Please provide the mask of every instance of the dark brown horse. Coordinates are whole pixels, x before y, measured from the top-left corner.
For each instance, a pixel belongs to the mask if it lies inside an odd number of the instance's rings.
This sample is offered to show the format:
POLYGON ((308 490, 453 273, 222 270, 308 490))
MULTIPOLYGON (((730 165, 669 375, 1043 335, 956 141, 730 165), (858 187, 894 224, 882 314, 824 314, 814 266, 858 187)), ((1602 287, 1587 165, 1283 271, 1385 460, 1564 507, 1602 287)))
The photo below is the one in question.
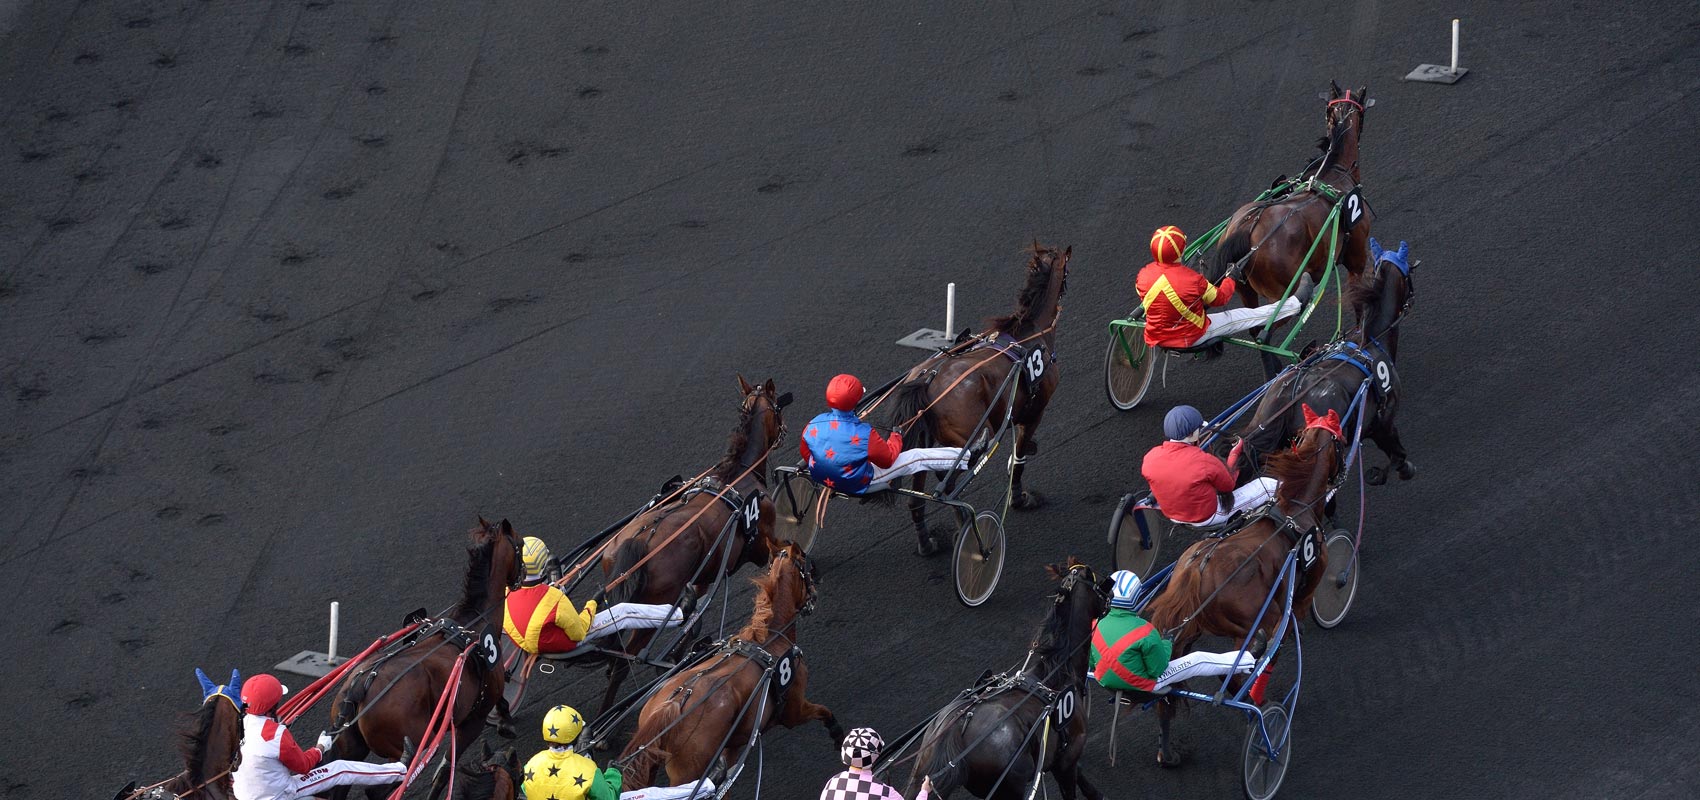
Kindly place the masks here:
POLYGON ((1090 800, 1098 800, 1104 795, 1086 779, 1079 766, 1087 741, 1086 705, 1088 698, 1085 683, 1093 625, 1105 612, 1110 588, 1108 579, 1100 580, 1089 567, 1071 557, 1062 565, 1046 565, 1049 576, 1062 583, 1051 595, 1047 614, 1020 671, 996 677, 963 694, 935 715, 924 731, 903 797, 915 797, 927 776, 933 777, 933 797, 946 798, 960 786, 977 797, 1016 800, 1030 796, 1029 789, 1044 771, 1053 774, 1064 800, 1075 800, 1077 787, 1090 800), (1039 725, 1050 726, 1040 736, 1039 725))
POLYGON ((508 746, 492 754, 487 742, 481 744, 481 756, 475 761, 470 760, 459 767, 453 800, 514 800, 521 784, 521 767, 519 757, 514 747, 508 746))
MULTIPOLYGON (((782 411, 791 396, 777 396, 772 379, 753 387, 740 375, 738 381, 742 397, 740 414, 724 456, 699 486, 705 491, 685 491, 671 501, 643 513, 619 530, 602 550, 601 569, 609 584, 609 602, 675 604, 688 583, 699 594, 706 591, 722 572, 731 575, 745 563, 766 566, 779 543, 773 538, 774 508, 768 493, 766 459, 785 432, 782 411), (729 536, 721 537, 741 500, 755 495, 761 493, 757 526, 751 531, 739 521, 729 536), (727 501, 715 498, 721 487, 729 487, 727 501)), ((603 705, 604 711, 618 699, 618 690, 630 671, 630 661, 613 658, 609 668, 609 682, 603 705)), ((647 629, 629 633, 618 643, 607 639, 600 644, 635 655, 646 648, 656 633, 647 629)), ((670 628, 660 636, 678 636, 670 628)))
MULTIPOLYGON (((184 715, 176 734, 178 750, 184 762, 184 771, 159 785, 169 796, 190 800, 234 800, 232 778, 243 733, 242 712, 238 707, 241 677, 233 670, 229 684, 216 685, 198 668, 196 674, 203 693, 203 700, 198 710, 184 715)), ((139 795, 134 782, 116 793, 114 800, 133 800, 139 795)))
POLYGON ((664 770, 668 785, 681 785, 707 775, 718 782, 744 754, 754 732, 782 725, 790 729, 816 719, 824 724, 836 745, 845 735, 830 710, 806 699, 809 669, 796 645, 798 619, 813 609, 817 587, 808 558, 795 544, 785 543, 776 551, 766 574, 753 580, 756 590, 753 613, 747 625, 716 655, 669 678, 651 695, 640 713, 638 729, 617 762, 623 767, 625 791, 633 791, 653 785, 657 770, 664 770))
MULTIPOLYGON (((374 752, 390 760, 401 758, 405 740, 422 747, 427 722, 444 692, 456 661, 466 644, 449 641, 446 635, 430 635, 371 666, 354 669, 338 690, 330 721, 338 734, 326 759, 361 759, 374 752)), ((462 597, 446 618, 470 633, 474 650, 466 657, 451 718, 459 755, 482 734, 488 713, 496 707, 505 723, 509 713, 502 697, 504 678, 501 670, 490 665, 500 638, 505 591, 518 586, 521 577, 520 558, 521 540, 507 519, 493 525, 481 518, 472 531, 462 597), (487 646, 484 634, 494 632, 487 646)), ((338 788, 332 796, 346 797, 346 788, 338 788)), ((432 797, 440 790, 440 782, 432 787, 432 797)))
MULTIPOLYGON (((1341 466, 1341 443, 1326 426, 1306 427, 1291 450, 1274 453, 1265 461, 1265 473, 1281 482, 1275 496, 1277 508, 1291 521, 1284 525, 1266 516, 1225 537, 1207 539, 1190 546, 1178 559, 1166 586, 1142 612, 1157 630, 1174 636, 1173 656, 1178 657, 1190 652, 1201 635, 1228 637, 1237 645, 1257 628, 1253 651, 1260 656, 1263 644, 1290 618, 1296 622, 1308 613, 1316 586, 1327 570, 1327 552, 1321 540, 1324 499, 1341 466), (1260 619, 1259 612, 1282 573, 1288 554, 1308 538, 1313 541, 1314 560, 1306 570, 1301 562, 1290 615, 1279 607, 1279 598, 1260 619)), ((1158 762, 1168 767, 1180 764, 1180 755, 1170 746, 1169 728, 1175 712, 1173 701, 1165 698, 1157 707, 1161 729, 1158 762)))
MULTIPOLYGON (((936 355, 911 370, 893 392, 887 423, 900 429, 919 421, 918 434, 906 437, 905 448, 939 445, 968 447, 982 418, 988 433, 996 430, 1007 411, 1017 433, 1012 471, 1012 508, 1025 510, 1041 507, 1044 498, 1023 486, 1023 474, 1027 460, 1037 453, 1036 429, 1059 382, 1054 341, 1072 248, 1057 251, 1033 242, 1025 282, 1014 313, 989 320, 977 346, 954 348, 946 354, 936 355), (1013 394, 1013 411, 1005 381, 1015 369, 1024 371, 1013 394)), ((925 556, 943 550, 946 542, 927 531, 924 501, 911 498, 910 509, 918 537, 918 551, 925 556)), ((925 487, 926 476, 923 472, 911 480, 917 492, 925 487)))
MULTIPOLYGON (((1408 480, 1416 475, 1395 423, 1400 397, 1400 386, 1396 370, 1400 323, 1412 303, 1414 285, 1406 248, 1378 256, 1368 276, 1358 282, 1349 295, 1360 324, 1344 337, 1352 348, 1330 348, 1307 359, 1272 383, 1251 418, 1237 434, 1244 452, 1239 460, 1243 479, 1255 475, 1264 453, 1277 451, 1302 429, 1305 423, 1301 410, 1305 405, 1319 413, 1333 411, 1345 420, 1360 387, 1368 383, 1364 390, 1362 431, 1385 455, 1389 465, 1365 470, 1368 484, 1384 484, 1389 470, 1408 480)), ((1348 420, 1344 433, 1350 439, 1358 428, 1356 418, 1348 420)))
MULTIPOLYGON (((1323 241, 1312 250, 1334 203, 1319 190, 1306 188, 1265 201, 1248 203, 1234 212, 1216 250, 1213 275, 1237 275, 1238 294, 1247 309, 1261 305, 1261 298, 1280 298, 1298 271, 1310 272, 1320 284, 1331 243, 1323 241), (1310 250, 1310 259, 1300 264, 1310 250)), ((1367 86, 1348 92, 1332 82, 1325 113, 1327 133, 1318 143, 1324 154, 1298 176, 1326 184, 1343 197, 1360 183, 1359 142, 1366 108, 1374 104, 1367 96, 1367 86)), ((1334 248, 1352 281, 1369 266, 1370 215, 1366 208, 1354 226, 1346 227, 1348 209, 1343 209, 1334 248)))

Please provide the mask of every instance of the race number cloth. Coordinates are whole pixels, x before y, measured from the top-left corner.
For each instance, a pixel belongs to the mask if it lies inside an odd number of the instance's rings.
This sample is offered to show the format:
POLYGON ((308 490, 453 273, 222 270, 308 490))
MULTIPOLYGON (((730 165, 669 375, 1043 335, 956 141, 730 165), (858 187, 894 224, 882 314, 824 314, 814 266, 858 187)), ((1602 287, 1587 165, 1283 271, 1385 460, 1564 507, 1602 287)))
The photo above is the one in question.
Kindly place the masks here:
MULTIPOLYGON (((870 771, 858 768, 851 768, 834 776, 827 782, 820 795, 820 800, 904 800, 901 794, 891 787, 876 780, 870 771)), ((913 800, 927 800, 929 795, 923 788, 913 800)))
POLYGON ((1113 691, 1154 691, 1157 680, 1168 667, 1173 644, 1161 637, 1152 625, 1129 609, 1112 610, 1095 624, 1089 661, 1090 675, 1103 686, 1113 691))
POLYGON ((522 785, 526 797, 540 800, 553 797, 557 800, 617 800, 622 779, 621 773, 616 769, 599 770, 591 759, 566 748, 550 748, 536 753, 525 765, 522 785))
POLYGON ((1217 285, 1213 285, 1199 273, 1183 265, 1150 262, 1140 271, 1136 280, 1136 289, 1146 313, 1145 338, 1148 345, 1179 348, 1189 346, 1201 338, 1214 323, 1214 315, 1206 317, 1203 310, 1207 307, 1220 307, 1229 302, 1236 289, 1235 281, 1226 277, 1217 285))
POLYGON ((508 636, 527 653, 560 653, 570 651, 584 638, 595 617, 595 601, 587 602, 583 611, 575 610, 571 602, 561 590, 545 583, 520 588, 509 593, 505 601, 503 627, 508 636))
POLYGON ((400 763, 376 764, 360 761, 333 761, 297 774, 291 765, 311 767, 319 761, 318 749, 299 750, 286 728, 269 717, 251 714, 245 716, 240 765, 232 776, 232 788, 237 800, 294 800, 312 796, 338 786, 379 785, 399 782, 405 774, 406 766, 400 763), (284 753, 291 750, 295 754, 286 759, 284 753))
POLYGON ((903 451, 889 467, 875 469, 870 483, 862 494, 886 490, 892 480, 924 471, 937 472, 949 471, 961 461, 963 467, 970 466, 961 458, 962 448, 950 447, 934 447, 903 451))

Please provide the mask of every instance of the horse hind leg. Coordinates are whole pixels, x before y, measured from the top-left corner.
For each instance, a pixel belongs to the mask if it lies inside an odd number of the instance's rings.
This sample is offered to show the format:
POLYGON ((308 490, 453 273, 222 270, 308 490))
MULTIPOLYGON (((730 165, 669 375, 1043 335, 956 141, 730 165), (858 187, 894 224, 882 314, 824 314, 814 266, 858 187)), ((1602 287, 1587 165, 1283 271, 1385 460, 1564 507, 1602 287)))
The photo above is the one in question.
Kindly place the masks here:
POLYGON ((1171 723, 1176 713, 1174 701, 1165 697, 1156 704, 1157 715, 1160 728, 1158 742, 1157 763, 1161 766, 1171 768, 1181 766, 1183 759, 1181 753, 1173 745, 1171 738, 1171 723))
MULTIPOLYGON (((917 554, 923 557, 933 556, 945 552, 948 548, 943 540, 929 529, 926 520, 926 501, 911 497, 909 501, 909 510, 917 535, 917 554)), ((914 491, 921 492, 925 490, 926 480, 926 473, 918 473, 910 478, 910 486, 914 491)))
POLYGON ((1025 489, 1023 485, 1023 477, 1027 460, 1037 454, 1039 447, 1033 432, 1039 422, 1035 419, 1016 426, 1016 444, 1011 473, 1012 508, 1019 510, 1032 510, 1040 508, 1045 504, 1044 497, 1037 492, 1025 489))
POLYGON ((1377 425, 1370 433, 1370 437, 1387 458, 1388 463, 1386 468, 1370 468, 1365 475, 1366 481, 1372 485, 1382 485, 1386 483, 1388 470, 1396 471, 1401 480, 1409 480, 1415 477, 1416 469, 1409 459, 1395 425, 1389 423, 1385 425, 1377 425))

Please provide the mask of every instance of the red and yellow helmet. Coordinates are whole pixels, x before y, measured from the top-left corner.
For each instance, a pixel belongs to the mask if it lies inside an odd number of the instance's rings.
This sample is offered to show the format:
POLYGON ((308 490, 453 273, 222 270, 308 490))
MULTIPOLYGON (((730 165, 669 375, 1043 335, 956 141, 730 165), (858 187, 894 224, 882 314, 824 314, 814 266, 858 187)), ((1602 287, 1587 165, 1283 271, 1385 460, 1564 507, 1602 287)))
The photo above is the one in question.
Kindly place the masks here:
POLYGON ((1171 264, 1181 263, 1187 241, 1186 236, 1178 227, 1170 225, 1159 228, 1154 232, 1150 241, 1150 247, 1153 259, 1158 263, 1171 264))

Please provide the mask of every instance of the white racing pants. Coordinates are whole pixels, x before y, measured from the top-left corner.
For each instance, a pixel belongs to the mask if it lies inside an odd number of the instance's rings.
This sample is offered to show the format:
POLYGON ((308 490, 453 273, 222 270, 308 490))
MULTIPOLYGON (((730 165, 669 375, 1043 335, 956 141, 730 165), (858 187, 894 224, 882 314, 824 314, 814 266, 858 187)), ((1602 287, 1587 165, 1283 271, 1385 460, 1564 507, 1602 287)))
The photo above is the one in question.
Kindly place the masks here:
POLYGON ((1240 511, 1258 507, 1273 500, 1278 486, 1278 480, 1265 476, 1254 479, 1233 491, 1233 506, 1223 509, 1220 504, 1217 513, 1203 521, 1182 524, 1204 527, 1214 526, 1223 523, 1233 514, 1240 511))
POLYGON ((296 800, 325 793, 334 787, 381 785, 399 783, 405 775, 407 766, 399 762, 379 764, 362 761, 340 760, 322 764, 304 775, 291 775, 279 785, 270 786, 263 796, 249 797, 242 791, 236 792, 238 800, 296 800))
POLYGON ((964 469, 973 465, 962 456, 962 448, 952 447, 934 447, 902 451, 889 468, 876 468, 869 485, 862 493, 869 494, 887 489, 891 480, 924 471, 941 472, 950 470, 960 460, 964 469))
MULTIPOLYGON (((1250 331, 1262 326, 1278 306, 1273 303, 1254 308, 1236 308, 1207 314, 1210 324, 1204 334, 1191 345, 1196 346, 1206 344, 1213 340, 1250 331)), ((1279 306, 1280 310, 1276 317, 1277 320, 1293 316, 1300 312, 1302 305, 1297 298, 1290 297, 1279 306)))
POLYGON ((1193 652, 1171 660, 1169 664, 1156 683, 1154 692, 1164 692, 1172 685, 1192 678, 1227 675, 1232 672, 1250 672, 1256 665, 1257 659, 1248 652, 1237 651, 1225 653, 1193 652))
POLYGON ((700 783, 694 782, 674 787, 652 787, 640 790, 620 793, 620 800, 691 800, 691 798, 713 798, 714 786, 711 780, 703 779, 700 783))
POLYGON ((683 622, 683 616, 678 608, 672 605, 657 604, 621 603, 599 611, 595 616, 582 642, 588 642, 599 637, 627 630, 656 628, 677 626, 683 622))

